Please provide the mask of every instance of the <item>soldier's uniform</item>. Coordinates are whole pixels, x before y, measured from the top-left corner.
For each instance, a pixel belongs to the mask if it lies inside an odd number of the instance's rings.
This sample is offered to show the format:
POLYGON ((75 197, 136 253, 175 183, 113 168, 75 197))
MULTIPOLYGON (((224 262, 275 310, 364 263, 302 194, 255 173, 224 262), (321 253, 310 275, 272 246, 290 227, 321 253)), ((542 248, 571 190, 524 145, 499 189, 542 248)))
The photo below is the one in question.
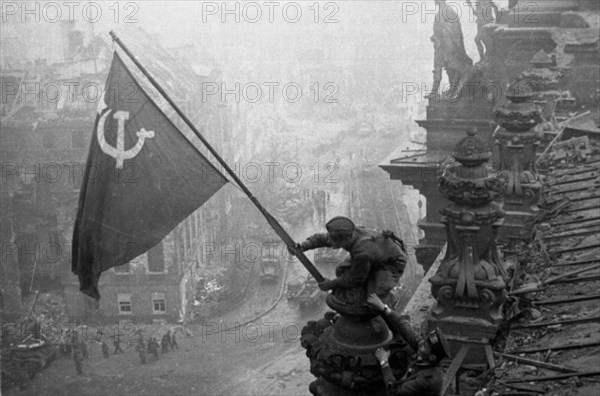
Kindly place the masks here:
MULTIPOLYGON (((432 351, 439 359, 434 362, 417 359, 411 364, 405 378, 397 381, 394 376, 389 366, 382 367, 382 374, 388 390, 388 394, 402 396, 437 396, 441 395, 444 374, 439 361, 450 352, 445 339, 439 339, 441 334, 436 333, 437 341, 430 342, 432 351)), ((396 311, 390 311, 388 315, 383 315, 384 319, 390 328, 394 336, 400 335, 414 351, 419 350, 419 345, 424 339, 416 332, 412 328, 407 318, 399 315, 396 311)))
POLYGON ((175 349, 175 348, 179 349, 178 346, 176 339, 175 333, 172 333, 171 336, 170 341, 170 345, 171 349, 175 349))
POLYGON ((163 354, 167 352, 168 350, 170 340, 169 335, 168 337, 166 333, 162 338, 161 341, 161 346, 162 352, 163 354))
POLYGON ((153 354, 156 360, 160 359, 159 358, 158 351, 158 342, 152 337, 151 337, 148 342, 148 348, 149 352, 153 354))
POLYGON ((316 233, 300 244, 302 251, 325 247, 333 247, 335 242, 331 239, 339 232, 351 235, 356 239, 350 246, 343 248, 350 253, 349 259, 339 265, 336 271, 337 278, 332 281, 333 287, 350 288, 357 287, 367 284, 367 294, 374 292, 382 298, 386 298, 397 283, 403 273, 406 263, 406 252, 404 244, 390 231, 379 231, 362 227, 355 227, 351 220, 344 217, 335 217, 328 222, 326 226, 328 233, 316 233))
POLYGON ((141 363, 142 364, 146 364, 146 347, 143 341, 143 339, 139 339, 136 347, 141 363))

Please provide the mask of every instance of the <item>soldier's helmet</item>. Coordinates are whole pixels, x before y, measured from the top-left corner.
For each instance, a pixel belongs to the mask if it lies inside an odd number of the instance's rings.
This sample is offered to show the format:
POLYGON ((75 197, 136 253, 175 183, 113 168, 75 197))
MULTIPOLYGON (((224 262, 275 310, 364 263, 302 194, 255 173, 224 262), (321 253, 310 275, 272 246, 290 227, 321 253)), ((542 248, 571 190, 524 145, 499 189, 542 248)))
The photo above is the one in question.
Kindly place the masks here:
POLYGON ((333 218, 326 223, 326 228, 329 234, 333 240, 339 240, 347 238, 351 236, 355 228, 354 223, 348 218, 342 216, 338 216, 333 218))
POLYGON ((450 348, 447 339, 439 327, 430 332, 427 339, 431 346, 431 350, 434 355, 440 360, 446 357, 450 357, 450 348))

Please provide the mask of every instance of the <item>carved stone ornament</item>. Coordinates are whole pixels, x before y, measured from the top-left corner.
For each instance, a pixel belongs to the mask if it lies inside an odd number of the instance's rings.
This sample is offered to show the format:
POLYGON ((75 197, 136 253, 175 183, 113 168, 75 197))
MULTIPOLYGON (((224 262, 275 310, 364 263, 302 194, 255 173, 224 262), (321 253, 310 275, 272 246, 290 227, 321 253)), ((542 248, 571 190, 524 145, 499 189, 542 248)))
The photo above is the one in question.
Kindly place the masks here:
POLYGON ((495 115, 496 122, 504 128, 508 130, 522 132, 528 131, 544 120, 542 112, 532 101, 534 93, 530 84, 523 81, 520 81, 508 87, 506 97, 510 102, 496 110, 495 115))
POLYGON ((495 326, 502 319, 501 308, 506 298, 506 273, 499 259, 495 240, 504 212, 494 200, 501 197, 506 189, 504 183, 488 171, 486 164, 491 156, 490 150, 477 135, 475 130, 469 130, 466 137, 459 141, 453 154, 459 164, 447 168, 440 180, 440 191, 453 202, 440 211, 443 215, 442 222, 446 228, 448 245, 444 259, 436 274, 430 279, 432 294, 437 301, 430 315, 437 320, 460 317, 473 318, 495 326))
POLYGON ((532 213, 538 211, 537 204, 541 187, 535 164, 535 155, 537 147, 541 142, 541 133, 533 122, 539 118, 530 116, 535 113, 536 105, 530 101, 532 97, 526 89, 529 85, 520 81, 510 86, 509 91, 520 91, 526 93, 511 95, 509 99, 518 100, 517 104, 521 105, 524 113, 518 119, 530 118, 526 128, 516 122, 505 122, 504 117, 510 110, 502 110, 511 107, 512 103, 506 105, 497 112, 497 122, 504 127, 494 133, 495 142, 499 149, 500 158, 499 177, 506 185, 505 200, 505 209, 525 213, 532 213))

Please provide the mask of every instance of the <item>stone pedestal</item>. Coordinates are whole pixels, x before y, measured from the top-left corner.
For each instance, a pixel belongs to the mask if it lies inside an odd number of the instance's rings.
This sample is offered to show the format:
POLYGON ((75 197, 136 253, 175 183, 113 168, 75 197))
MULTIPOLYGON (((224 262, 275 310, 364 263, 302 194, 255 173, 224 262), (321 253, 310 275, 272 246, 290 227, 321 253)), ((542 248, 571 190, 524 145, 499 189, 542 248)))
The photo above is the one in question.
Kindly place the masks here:
MULTIPOLYGON (((498 257, 495 239, 504 211, 493 201, 503 195, 505 187, 500 179, 489 173, 486 164, 491 157, 491 153, 482 140, 476 136, 476 131, 470 130, 467 136, 459 142, 453 155, 459 164, 447 168, 440 180, 440 190, 452 203, 442 209, 442 222, 445 227, 448 242, 446 254, 437 272, 430 280, 432 294, 437 301, 429 314, 427 323, 429 329, 438 327, 447 335, 454 354, 466 339, 472 339, 477 341, 494 339, 502 319, 502 306, 506 298, 506 273, 498 257)), ((486 364, 483 343, 480 348, 473 348, 464 363, 479 364, 486 364)))
POLYGON ((440 211, 449 201, 439 192, 438 181, 444 166, 452 161, 448 148, 454 146, 460 139, 460 135, 465 129, 476 128, 482 131, 483 139, 492 144, 492 133, 495 126, 495 122, 476 118, 471 119, 467 118, 446 119, 442 117, 460 116, 463 112, 465 117, 486 115, 491 111, 490 104, 486 102, 482 105, 485 111, 479 113, 474 111, 468 112, 464 101, 452 103, 430 101, 428 108, 428 116, 439 118, 417 121, 420 126, 427 129, 427 151, 398 158, 392 159, 389 164, 384 164, 380 167, 388 172, 392 180, 401 180, 403 184, 412 186, 420 192, 426 198, 425 207, 425 216, 419 220, 418 225, 424 232, 424 238, 419 240, 419 244, 415 249, 415 253, 418 263, 423 266, 425 273, 429 269, 439 254, 446 241, 446 233, 440 221, 441 216, 440 211))
POLYGON ((527 225, 539 211, 538 203, 542 186, 535 165, 535 158, 536 148, 540 144, 541 132, 534 127, 543 120, 541 110, 532 102, 533 92, 525 81, 521 81, 510 86, 506 95, 510 102, 496 111, 496 120, 501 127, 494 135, 500 154, 498 177, 503 180, 506 185, 503 208, 506 212, 505 221, 500 231, 499 238, 504 241, 527 239, 531 234, 527 229, 527 225))
POLYGON ((401 378, 406 372, 408 365, 408 355, 405 344, 395 343, 389 330, 383 319, 364 304, 351 304, 343 300, 344 296, 329 295, 326 303, 340 315, 329 312, 320 321, 311 321, 302 329, 301 344, 310 360, 310 372, 318 378, 309 387, 311 394, 321 396, 348 395, 367 395, 371 396, 386 395, 386 390, 381 373, 381 369, 374 352, 382 346, 391 351, 390 364, 397 379, 401 378))

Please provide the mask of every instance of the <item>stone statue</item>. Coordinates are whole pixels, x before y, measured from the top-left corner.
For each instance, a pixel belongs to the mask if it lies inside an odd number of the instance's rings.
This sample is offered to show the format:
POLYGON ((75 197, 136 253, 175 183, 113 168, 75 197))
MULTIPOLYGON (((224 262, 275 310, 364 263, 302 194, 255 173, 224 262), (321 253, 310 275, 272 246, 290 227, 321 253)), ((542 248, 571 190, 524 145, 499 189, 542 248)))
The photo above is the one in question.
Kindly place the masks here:
POLYGON ((470 0, 467 0, 467 3, 473 10, 474 15, 476 19, 477 29, 477 33, 474 40, 480 57, 480 62, 484 63, 486 53, 490 52, 493 42, 493 41, 484 26, 490 23, 496 23, 499 15, 499 10, 497 5, 491 0, 477 0, 474 5, 470 0))
POLYGON ((453 98, 459 93, 457 88, 463 74, 472 68, 473 63, 470 57, 466 54, 460 18, 452 6, 448 6, 444 0, 435 0, 438 9, 433 28, 433 36, 431 37, 434 47, 434 57, 433 84, 432 91, 427 98, 435 98, 438 93, 442 77, 442 70, 445 69, 449 80, 450 88, 447 93, 448 97, 453 98))

